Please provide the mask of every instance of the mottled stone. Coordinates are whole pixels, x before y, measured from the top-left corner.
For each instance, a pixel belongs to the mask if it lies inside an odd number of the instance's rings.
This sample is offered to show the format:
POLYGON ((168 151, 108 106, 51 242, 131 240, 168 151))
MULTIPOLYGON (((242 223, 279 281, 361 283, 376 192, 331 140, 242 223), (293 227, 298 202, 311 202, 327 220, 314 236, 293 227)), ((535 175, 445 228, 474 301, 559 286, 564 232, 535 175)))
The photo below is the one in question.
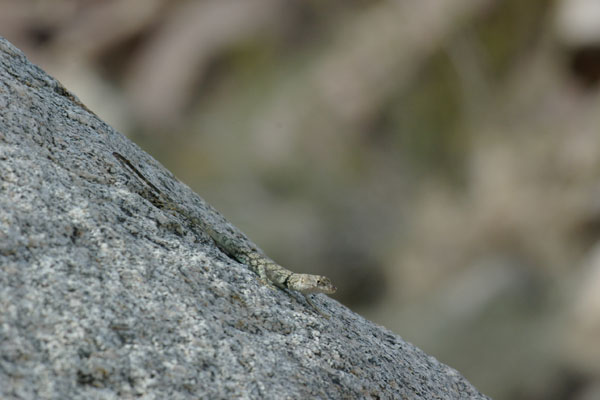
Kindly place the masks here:
POLYGON ((238 232, 198 196, 134 144, 99 119, 56 81, 26 60, 22 53, 2 38, 0 52, 0 398, 104 399, 137 397, 163 399, 202 398, 339 398, 468 399, 487 398, 455 371, 385 329, 365 319, 323 294, 315 295, 315 303, 333 317, 326 319, 307 306, 301 297, 260 283, 256 275, 246 266, 226 256, 206 233, 189 225, 182 216, 168 213, 135 192, 137 183, 112 154, 116 151, 124 155, 176 203, 213 225, 238 232))

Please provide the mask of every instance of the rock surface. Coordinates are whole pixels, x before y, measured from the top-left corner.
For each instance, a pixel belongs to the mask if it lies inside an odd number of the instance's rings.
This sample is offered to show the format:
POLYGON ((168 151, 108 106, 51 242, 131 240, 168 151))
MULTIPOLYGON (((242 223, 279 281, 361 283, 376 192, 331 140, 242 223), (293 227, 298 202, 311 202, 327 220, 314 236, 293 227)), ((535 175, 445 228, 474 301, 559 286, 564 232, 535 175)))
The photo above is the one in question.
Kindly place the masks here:
POLYGON ((27 61, 23 54, 4 39, 0 39, 0 399, 72 398, 341 398, 470 399, 485 398, 460 374, 380 326, 366 320, 322 294, 314 300, 331 318, 327 320, 308 307, 301 297, 262 285, 248 268, 226 257, 202 231, 190 229, 187 223, 154 207, 135 192, 136 179, 111 155, 116 150, 135 163, 158 188, 199 215, 226 224, 210 206, 134 144, 99 119, 56 81, 27 61))

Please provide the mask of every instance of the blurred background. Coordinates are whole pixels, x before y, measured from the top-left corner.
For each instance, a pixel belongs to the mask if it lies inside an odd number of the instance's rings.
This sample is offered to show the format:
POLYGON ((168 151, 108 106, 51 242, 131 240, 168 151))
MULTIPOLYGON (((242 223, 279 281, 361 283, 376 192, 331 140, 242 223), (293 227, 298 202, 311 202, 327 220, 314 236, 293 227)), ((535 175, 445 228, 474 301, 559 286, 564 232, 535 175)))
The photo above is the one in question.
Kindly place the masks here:
POLYGON ((600 2, 596 0, 419 0, 215 0, 193 1, 141 0, 0 0, 0 34, 24 51, 29 58, 57 78, 95 112, 150 153, 242 229, 271 256, 290 269, 329 275, 340 288, 335 298, 357 312, 389 328, 462 373, 483 392, 497 399, 600 399, 600 2))

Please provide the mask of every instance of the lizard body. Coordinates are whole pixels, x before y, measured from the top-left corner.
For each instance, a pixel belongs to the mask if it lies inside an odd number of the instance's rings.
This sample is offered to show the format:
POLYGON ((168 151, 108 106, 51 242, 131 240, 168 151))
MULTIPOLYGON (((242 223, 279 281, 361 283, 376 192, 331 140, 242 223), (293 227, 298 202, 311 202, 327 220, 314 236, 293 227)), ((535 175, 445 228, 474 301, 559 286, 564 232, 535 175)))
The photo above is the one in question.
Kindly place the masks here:
POLYGON ((319 275, 295 273, 281 266, 268 257, 256 246, 250 242, 240 233, 230 227, 224 228, 212 225, 177 204, 155 186, 128 160, 117 152, 112 153, 123 165, 129 169, 145 184, 146 188, 140 194, 158 208, 167 211, 173 212, 182 216, 192 225, 198 227, 209 235, 221 250, 230 257, 239 262, 248 266, 252 271, 256 273, 263 282, 268 282, 279 288, 293 290, 303 294, 307 302, 320 313, 317 307, 313 304, 308 295, 315 293, 332 294, 337 290, 329 278, 319 275))

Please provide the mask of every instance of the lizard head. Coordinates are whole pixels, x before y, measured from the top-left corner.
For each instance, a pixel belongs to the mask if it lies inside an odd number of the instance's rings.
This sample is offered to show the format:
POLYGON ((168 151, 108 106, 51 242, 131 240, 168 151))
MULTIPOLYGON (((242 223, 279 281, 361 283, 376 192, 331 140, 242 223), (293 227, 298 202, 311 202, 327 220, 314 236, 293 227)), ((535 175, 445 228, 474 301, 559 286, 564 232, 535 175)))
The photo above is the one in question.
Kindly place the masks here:
POLYGON ((331 294, 336 292, 337 288, 333 284, 329 278, 320 275, 302 274, 293 273, 288 280, 288 288, 292 289, 304 294, 320 293, 331 294))

